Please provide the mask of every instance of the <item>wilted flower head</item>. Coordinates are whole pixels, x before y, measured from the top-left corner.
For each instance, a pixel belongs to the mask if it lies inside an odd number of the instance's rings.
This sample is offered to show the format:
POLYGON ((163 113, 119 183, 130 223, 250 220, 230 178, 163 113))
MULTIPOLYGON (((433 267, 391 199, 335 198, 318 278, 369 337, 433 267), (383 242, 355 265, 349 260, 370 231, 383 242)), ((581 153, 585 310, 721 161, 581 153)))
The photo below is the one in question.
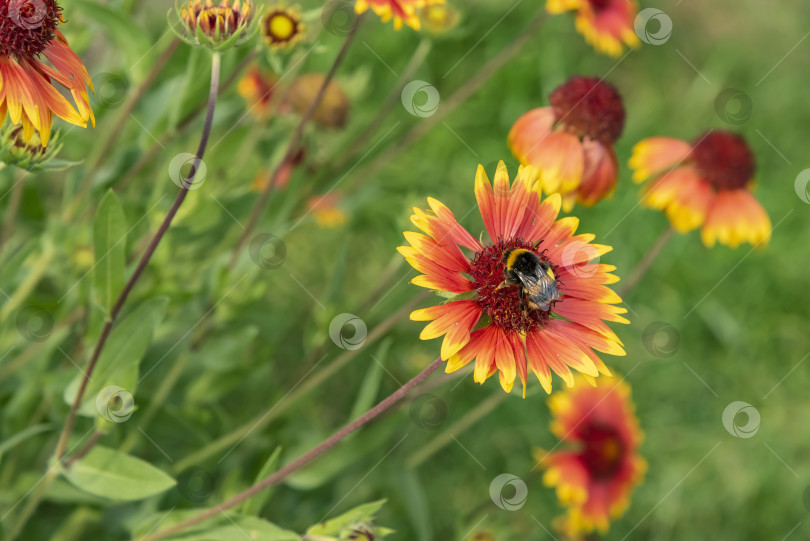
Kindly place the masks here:
POLYGON ((620 56, 623 50, 623 43, 632 48, 638 48, 640 43, 634 29, 634 23, 638 8, 634 0, 547 0, 546 8, 549 13, 556 14, 568 11, 576 11, 576 28, 597 51, 616 57, 620 56))
POLYGON ((625 111, 621 97, 614 87, 601 79, 576 76, 554 90, 549 98, 550 106, 531 110, 519 118, 510 130, 508 143, 514 155, 524 164, 534 166, 544 192, 559 193, 563 196, 563 207, 567 212, 578 202, 584 205, 592 205, 613 193, 618 177, 618 163, 612 146, 624 131, 625 111))
MULTIPOLYGON (((349 111, 349 101, 343 90, 335 80, 331 80, 327 86, 323 98, 316 109, 312 120, 320 126, 328 128, 343 128, 346 124, 349 111)), ((296 113, 303 114, 315 99, 326 78, 325 74, 314 73, 301 75, 291 85, 288 92, 286 101, 296 113)))
POLYGON ((552 370, 570 386, 574 384, 572 368, 592 378, 611 373, 594 350, 614 355, 625 355, 621 342, 604 321, 627 322, 621 315, 627 310, 616 305, 622 300, 609 286, 620 279, 611 273, 616 267, 599 263, 600 256, 610 251, 612 247, 591 243, 596 236, 588 234, 575 235, 579 220, 574 217, 557 219, 561 204, 561 197, 555 193, 542 201, 530 167, 521 167, 514 182, 510 184, 506 166, 500 161, 492 185, 483 167, 479 166, 475 180, 475 195, 490 241, 480 241, 460 225, 451 211, 436 199, 429 198, 430 211, 415 208, 411 221, 425 234, 408 231, 403 234, 410 245, 397 249, 420 274, 411 283, 433 290, 450 300, 445 303, 418 310, 410 314, 413 321, 430 321, 419 337, 426 340, 444 336, 440 356, 447 361, 446 372, 453 372, 475 360, 474 380, 481 383, 497 372, 504 391, 510 392, 516 380, 520 381, 525 396, 527 373, 531 369, 547 392, 552 392, 552 370), (514 280, 517 271, 524 287, 514 280))
POLYGON ((744 242, 763 247, 770 241, 772 227, 767 213, 751 192, 755 167, 754 156, 744 139, 736 134, 719 130, 712 130, 695 139, 692 143, 667 137, 654 137, 643 140, 636 145, 629 163, 634 172, 634 182, 642 182, 651 176, 655 179, 643 189, 643 201, 647 206, 664 211, 675 229, 683 234, 702 225, 701 238, 708 248, 718 242, 733 248, 744 242))
POLYGON ((29 141, 37 131, 40 137, 36 145, 48 146, 53 114, 75 125, 86 127, 88 120, 95 124, 94 116, 89 104, 87 87, 93 88, 89 75, 82 62, 70 48, 67 41, 57 28, 62 23, 61 8, 55 0, 1 0, 0 5, 0 110, 0 125, 9 117, 14 125, 22 124, 22 140, 29 141), (75 103, 75 109, 55 87, 55 82, 69 90, 75 103), (51 64, 43 63, 42 56, 51 64))
POLYGON ((261 24, 261 33, 266 44, 272 49, 276 50, 290 48, 302 39, 305 26, 301 21, 301 17, 297 9, 277 6, 269 11, 262 19, 261 24))
POLYGON ((183 40, 192 45, 202 46, 217 51, 224 50, 240 43, 246 36, 254 15, 250 0, 236 0, 232 3, 228 0, 223 0, 216 6, 212 0, 189 0, 187 6, 177 10, 184 28, 178 34, 183 40))
POLYGON ((421 26, 419 15, 417 10, 426 6, 434 4, 443 4, 446 0, 356 0, 355 11, 359 14, 363 13, 370 8, 373 11, 386 23, 393 18, 395 30, 402 29, 403 22, 415 30, 420 30, 421 26))

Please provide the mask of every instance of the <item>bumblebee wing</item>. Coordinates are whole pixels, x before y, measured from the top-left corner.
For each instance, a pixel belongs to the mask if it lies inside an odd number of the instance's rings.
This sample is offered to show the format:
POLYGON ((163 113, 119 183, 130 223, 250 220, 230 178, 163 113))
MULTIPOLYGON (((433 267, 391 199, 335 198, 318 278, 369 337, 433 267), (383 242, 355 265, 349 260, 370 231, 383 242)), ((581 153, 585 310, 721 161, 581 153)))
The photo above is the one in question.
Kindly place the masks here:
POLYGON ((521 284, 531 302, 537 309, 544 310, 548 310, 551 302, 559 299, 559 291, 555 281, 549 277, 542 268, 538 268, 536 275, 520 275, 521 284))

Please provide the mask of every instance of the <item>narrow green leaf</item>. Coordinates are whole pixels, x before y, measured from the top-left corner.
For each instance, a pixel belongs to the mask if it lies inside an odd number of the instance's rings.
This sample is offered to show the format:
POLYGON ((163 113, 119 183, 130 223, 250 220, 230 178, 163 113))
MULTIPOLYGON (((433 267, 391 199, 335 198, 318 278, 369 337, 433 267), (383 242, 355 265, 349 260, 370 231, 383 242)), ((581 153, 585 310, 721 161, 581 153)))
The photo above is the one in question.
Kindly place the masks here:
MULTIPOLYGON (((244 502, 241 513, 247 516, 258 516, 272 494, 272 486, 262 491, 244 502)), ((276 471, 281 453, 282 449, 279 445, 273 452, 263 466, 256 478, 256 483, 267 477, 276 471)))
POLYGON ((123 288, 125 279, 125 249, 127 228, 122 206, 113 191, 109 190, 102 200, 95 216, 93 227, 93 242, 95 258, 94 277, 94 286, 97 304, 101 306, 109 313, 123 288))
POLYGON ((74 463, 65 473, 65 477, 77 487, 91 494, 117 501, 137 501, 161 493, 173 487, 176 483, 173 478, 146 462, 112 449, 96 446, 84 457, 74 463))
POLYGON ((35 435, 52 429, 52 425, 48 424, 41 424, 29 427, 21 431, 0 443, 0 457, 6 452, 27 439, 35 435))
MULTIPOLYGON (((98 361, 93 375, 87 387, 79 413, 86 416, 105 415, 97 409, 97 400, 101 391, 110 386, 119 387, 134 396, 138 378, 138 366, 152 339, 153 331, 164 316, 168 301, 167 297, 156 297, 145 302, 127 316, 114 328, 98 361)), ((79 373, 65 390, 65 402, 72 404, 83 374, 79 373)))

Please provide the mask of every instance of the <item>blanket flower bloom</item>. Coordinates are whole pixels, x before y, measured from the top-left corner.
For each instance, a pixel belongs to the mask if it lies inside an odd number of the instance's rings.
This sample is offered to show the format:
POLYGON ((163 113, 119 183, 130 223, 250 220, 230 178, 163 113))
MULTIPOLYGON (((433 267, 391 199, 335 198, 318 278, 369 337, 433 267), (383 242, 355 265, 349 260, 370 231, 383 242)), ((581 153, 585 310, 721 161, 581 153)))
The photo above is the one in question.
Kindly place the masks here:
POLYGON ((551 426, 552 432, 564 442, 575 446, 570 450, 555 451, 548 453, 540 449, 534 451, 535 458, 545 470, 543 481, 548 486, 555 486, 560 503, 568 508, 566 515, 557 520, 556 525, 570 539, 577 539, 596 530, 603 534, 607 532, 611 520, 620 517, 627 509, 632 491, 640 483, 646 469, 646 461, 638 455, 638 450, 643 437, 631 398, 629 385, 600 378, 595 387, 578 386, 574 389, 556 392, 548 400, 553 419, 551 426))
POLYGON ((54 115, 78 126, 86 127, 89 119, 95 126, 95 119, 89 103, 87 88, 93 89, 92 82, 86 68, 56 27, 63 22, 61 8, 55 0, 0 0, 0 26, 2 30, 0 37, 0 125, 9 117, 14 125, 23 125, 22 140, 27 143, 37 131, 41 145, 47 147, 54 115), (56 89, 56 82, 71 93, 76 108, 56 89), (43 56, 51 65, 42 62, 43 56))
POLYGON ((277 50, 291 48, 303 38, 305 26, 301 21, 301 16, 297 9, 293 8, 287 8, 280 5, 274 8, 262 18, 261 27, 261 33, 266 44, 272 49, 277 50))
POLYGON ((420 30, 421 26, 420 19, 417 10, 429 5, 438 4, 444 4, 446 0, 357 0, 355 4, 355 11, 359 14, 363 13, 370 8, 376 14, 381 17, 383 22, 387 22, 393 18, 395 30, 402 29, 403 22, 415 30, 420 30))
POLYGON ((633 180, 639 183, 652 176, 655 180, 646 186, 642 193, 642 200, 648 206, 665 212, 675 230, 684 234, 702 225, 701 239, 708 248, 718 242, 734 248, 745 242, 755 246, 765 245, 770 241, 772 227, 767 213, 751 192, 755 167, 754 156, 744 139, 736 134, 720 130, 712 130, 699 137, 692 143, 668 137, 654 137, 643 140, 635 146, 629 164, 634 171, 633 180))
POLYGON ((533 109, 519 118, 512 127, 508 136, 508 143, 514 155, 525 165, 534 166, 544 192, 562 194, 564 210, 570 211, 576 202, 590 206, 613 194, 618 176, 618 163, 612 146, 624 131, 625 111, 621 97, 615 88, 601 79, 575 76, 553 91, 549 98, 550 106, 533 109))
POLYGON ((584 36, 586 41, 593 46, 596 51, 618 58, 623 52, 623 44, 636 49, 641 45, 634 29, 634 23, 638 9, 636 2, 632 0, 547 0, 546 7, 547 11, 552 14, 557 14, 569 11, 576 11, 575 23, 577 31, 584 36))
POLYGON ((169 26, 175 34, 188 44, 207 48, 213 51, 223 51, 245 42, 256 29, 251 24, 254 18, 254 12, 250 0, 221 0, 219 5, 215 5, 213 0, 189 0, 187 5, 181 8, 175 8, 183 28, 179 31, 175 30, 173 24, 169 26))
POLYGON ((411 283, 439 292, 450 300, 446 303, 414 311, 411 320, 430 321, 419 337, 426 340, 444 336, 440 357, 447 361, 446 372, 454 372, 475 360, 474 380, 481 383, 498 371, 502 389, 510 393, 517 376, 522 384, 525 397, 527 372, 530 368, 547 392, 551 392, 551 371, 561 377, 569 387, 575 383, 571 367, 591 378, 610 373, 594 350, 614 355, 625 355, 622 343, 604 321, 627 323, 625 309, 614 305, 622 301, 608 286, 620 279, 611 273, 616 267, 598 263, 598 258, 613 248, 591 242, 595 237, 589 234, 574 235, 579 222, 576 217, 557 218, 561 204, 560 195, 554 194, 542 201, 530 167, 521 167, 511 187, 505 164, 500 161, 492 184, 480 165, 475 180, 475 195, 491 244, 483 244, 462 227, 448 208, 434 198, 428 198, 429 212, 415 207, 411 222, 425 234, 408 231, 403 234, 410 244, 397 249, 415 269, 423 274, 413 279, 411 283), (559 297, 549 303, 546 309, 525 306, 517 286, 505 286, 505 258, 513 250, 528 250, 542 264, 558 289, 559 297))

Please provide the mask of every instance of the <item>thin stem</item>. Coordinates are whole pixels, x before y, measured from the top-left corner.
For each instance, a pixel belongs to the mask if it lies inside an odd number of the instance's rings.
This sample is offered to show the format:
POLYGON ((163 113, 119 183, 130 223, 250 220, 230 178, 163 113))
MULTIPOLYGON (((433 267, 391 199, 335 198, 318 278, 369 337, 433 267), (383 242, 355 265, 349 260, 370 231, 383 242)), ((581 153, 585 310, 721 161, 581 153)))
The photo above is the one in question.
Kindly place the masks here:
POLYGON ((674 234, 675 230, 670 226, 661 233, 653 245, 634 269, 625 281, 623 286, 618 295, 623 298, 634 288, 645 274, 674 234))
POLYGON ((408 63, 374 118, 360 133, 358 137, 345 152, 336 158, 333 169, 341 169, 352 159, 363 150, 368 142, 377 132, 385 119, 397 103, 399 103, 404 86, 411 81, 415 73, 423 63, 432 46, 432 39, 425 37, 420 42, 408 63))
POLYGON ((174 526, 144 537, 138 541, 152 541, 170 536, 213 517, 220 513, 236 506, 265 489, 284 480, 287 476, 315 460, 356 430, 367 424, 385 412, 403 398, 414 388, 420 384, 444 364, 443 359, 439 358, 432 362, 429 366, 389 396, 360 417, 336 432, 331 436, 305 454, 246 490, 222 503, 174 526))
MULTIPOLYGON (((260 433, 261 429, 277 418, 323 383, 332 379, 334 375, 358 355, 364 348, 352 350, 347 350, 322 369, 312 372, 312 376, 307 376, 301 385, 297 386, 276 405, 269 410, 261 413, 237 428, 174 464, 171 470, 175 473, 181 472, 190 466, 201 462, 231 446, 237 445, 252 432, 260 433)), ((429 293, 425 293, 393 314, 371 331, 364 341, 364 347, 367 347, 385 334, 395 324, 418 304, 422 302, 429 293)))
POLYGON ((345 58, 365 15, 361 15, 356 18, 340 50, 315 97, 301 118, 281 161, 275 169, 269 181, 264 187, 252 210, 244 231, 236 244, 231 256, 228 267, 232 269, 238 257, 256 226, 260 217, 266 206, 270 195, 276 184, 280 173, 293 159, 299 149, 300 142, 305 128, 324 98, 328 86, 345 58))
POLYGON ((76 461, 80 459, 86 455, 95 445, 99 439, 103 435, 101 432, 95 431, 91 436, 82 448, 64 462, 65 467, 69 467, 76 461))
POLYGON ((11 238, 11 234, 14 228, 15 223, 23 192, 24 185, 23 181, 27 173, 24 173, 15 183, 12 187, 9 202, 4 219, 2 233, 0 237, 0 252, 1 254, 7 241, 11 238))
POLYGON ((128 297, 150 260, 156 249, 172 222, 193 183, 209 139, 218 92, 220 69, 220 53, 212 53, 211 81, 206 118, 192 170, 188 179, 181 182, 181 188, 174 203, 150 242, 132 275, 124 287, 110 313, 109 317, 105 323, 96 347, 93 352, 73 403, 70 409, 66 423, 59 440, 55 453, 56 460, 61 460, 64 455, 68 439, 74 424, 77 412, 80 406, 89 381, 119 313, 128 297))
POLYGON ((441 122, 481 88, 492 76, 505 66, 507 62, 520 52, 546 20, 546 14, 541 12, 515 39, 509 46, 502 50, 470 78, 465 81, 464 85, 460 88, 447 99, 442 102, 435 114, 422 120, 406 133, 404 137, 398 140, 396 144, 380 154, 368 165, 364 167, 361 174, 355 177, 354 183, 359 184, 377 174, 403 152, 419 140, 441 122))

